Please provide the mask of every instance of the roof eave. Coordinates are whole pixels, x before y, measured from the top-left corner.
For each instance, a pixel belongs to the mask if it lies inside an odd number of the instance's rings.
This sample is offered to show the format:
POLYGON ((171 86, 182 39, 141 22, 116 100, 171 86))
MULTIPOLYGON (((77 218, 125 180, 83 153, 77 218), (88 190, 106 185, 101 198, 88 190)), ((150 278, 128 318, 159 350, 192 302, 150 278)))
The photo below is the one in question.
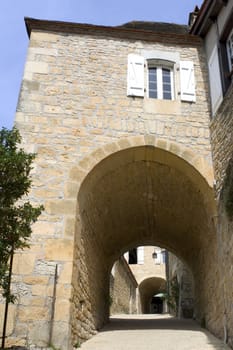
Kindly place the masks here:
POLYGON ((208 31, 214 20, 215 20, 223 6, 225 6, 227 2, 227 0, 205 0, 202 5, 195 21, 192 26, 190 30, 190 34, 197 35, 201 37, 204 37, 208 31))
MULTIPOLYGON (((25 17, 25 22, 27 33, 30 38, 32 31, 39 31, 67 33, 80 34, 91 35, 89 34, 98 35, 103 35, 123 38, 139 40, 154 41, 161 41, 165 38, 172 38, 170 33, 157 32, 153 32, 148 30, 136 29, 120 27, 107 26, 88 24, 67 22, 46 20, 35 19, 33 18, 25 17)), ((193 35, 188 34, 173 33, 181 42, 189 44, 201 43, 199 39, 193 35)))

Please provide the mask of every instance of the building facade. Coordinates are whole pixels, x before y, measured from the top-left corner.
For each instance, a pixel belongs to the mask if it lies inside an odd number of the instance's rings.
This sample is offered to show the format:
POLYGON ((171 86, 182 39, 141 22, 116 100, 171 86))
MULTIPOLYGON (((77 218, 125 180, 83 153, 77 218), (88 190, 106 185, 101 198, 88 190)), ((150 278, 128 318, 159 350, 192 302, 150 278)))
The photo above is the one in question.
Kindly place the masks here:
MULTIPOLYGON (((35 344, 39 346, 50 344, 63 349, 67 349, 93 335, 108 320, 110 273, 114 262, 125 252, 137 246, 149 245, 162 247, 174 253, 190 267, 194 280, 195 295, 194 306, 196 319, 200 322, 204 320, 207 327, 222 339, 227 332, 228 343, 232 342, 232 312, 225 311, 232 308, 232 264, 232 246, 225 235, 220 242, 218 235, 218 213, 215 199, 212 154, 213 149, 215 174, 225 172, 216 165, 221 146, 211 146, 210 133, 213 145, 221 115, 209 127, 212 110, 209 100, 209 78, 205 47, 202 40, 196 33, 190 34, 187 27, 173 24, 134 22, 118 27, 108 27, 32 19, 26 18, 26 24, 30 41, 15 122, 22 136, 22 143, 26 150, 37 153, 33 173, 33 185, 29 199, 35 203, 42 203, 46 208, 34 226, 29 250, 17 253, 14 262, 14 287, 19 301, 12 307, 8 333, 8 342, 16 344, 35 344), (227 263, 223 271, 221 248, 227 263), (221 294, 224 282, 227 288, 224 299, 221 294)), ((223 100, 219 112, 223 111, 223 100)), ((229 219, 227 228, 231 230, 229 219)), ((229 236, 229 232, 221 232, 229 236)))
POLYGON ((110 315, 119 314, 134 314, 138 313, 138 284, 127 262, 124 257, 120 257, 114 264, 111 272, 110 279, 110 315))
POLYGON ((166 279, 167 281, 166 260, 167 255, 165 250, 159 247, 147 246, 140 246, 135 249, 135 248, 128 252, 124 255, 134 276, 136 280, 138 285, 137 294, 137 313, 162 313, 167 312, 167 307, 166 302, 164 298, 160 296, 155 297, 157 295, 166 294, 167 286, 166 279))
POLYGON ((233 270, 232 266, 233 246, 233 212, 232 210, 233 196, 233 91, 232 76, 233 78, 233 0, 227 1, 204 1, 204 2, 196 21, 191 28, 191 33, 199 36, 203 38, 208 66, 209 74, 211 105, 211 113, 210 130, 213 162, 216 185, 215 186, 215 192, 218 210, 216 219, 217 225, 217 232, 219 243, 218 253, 222 271, 221 278, 219 282, 222 289, 222 296, 224 303, 224 317, 223 322, 224 334, 224 338, 232 348, 233 346, 233 296, 232 292, 233 284, 233 270))

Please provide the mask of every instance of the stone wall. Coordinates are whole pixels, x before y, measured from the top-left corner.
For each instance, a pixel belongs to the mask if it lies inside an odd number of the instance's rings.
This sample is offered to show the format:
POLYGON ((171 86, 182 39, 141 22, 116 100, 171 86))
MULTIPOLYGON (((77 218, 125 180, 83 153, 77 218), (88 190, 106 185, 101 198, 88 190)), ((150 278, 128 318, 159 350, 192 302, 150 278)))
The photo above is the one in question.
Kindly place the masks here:
POLYGON ((223 184, 227 167, 229 161, 233 156, 233 121, 232 116, 233 110, 232 106, 233 94, 233 87, 232 84, 219 108, 217 114, 213 118, 210 124, 211 140, 213 160, 216 184, 216 195, 219 197, 223 184))
POLYGON ((166 267, 165 263, 162 262, 158 264, 156 264, 154 258, 153 260, 152 255, 154 252, 154 247, 150 246, 145 246, 144 249, 144 260, 143 264, 134 264, 130 265, 130 267, 139 285, 146 278, 154 277, 154 276, 159 278, 166 279, 166 267))
MULTIPOLYGON (((104 159, 120 150, 146 145, 147 149, 163 149, 159 164, 165 162, 166 174, 175 173, 177 178, 187 177, 193 184, 194 197, 207 205, 193 230, 193 238, 200 225, 200 237, 213 230, 210 224, 201 226, 211 206, 212 167, 209 137, 209 112, 207 72, 204 51, 200 40, 189 36, 164 34, 147 35, 143 30, 138 40, 131 32, 127 38, 127 30, 118 37, 116 28, 112 37, 109 31, 89 28, 79 32, 79 26, 74 32, 61 28, 57 22, 52 29, 46 30, 41 29, 32 30, 16 116, 16 124, 22 136, 24 149, 37 153, 33 173, 33 185, 30 195, 31 202, 44 204, 45 209, 38 222, 34 225, 30 250, 20 253, 14 269, 14 278, 18 283, 19 297, 17 307, 17 316, 9 342, 34 343, 43 346, 48 344, 51 326, 53 331, 52 341, 55 346, 64 349, 91 336, 107 319, 109 306, 109 279, 111 265, 133 244, 159 244, 164 238, 154 238, 148 234, 147 242, 140 232, 135 235, 134 242, 127 241, 127 235, 120 235, 125 223, 118 232, 113 231, 123 216, 125 209, 113 208, 111 213, 120 212, 118 217, 108 216, 110 197, 101 206, 88 204, 94 202, 91 184, 84 191, 80 191, 86 176, 104 159), (176 97, 174 101, 153 100, 126 96, 127 58, 129 53, 141 54, 153 50, 159 50, 177 54, 181 59, 194 61, 197 99, 196 103, 181 102, 179 95, 179 79, 176 75, 176 97), (51 308, 54 270, 50 273, 50 263, 53 269, 58 264, 57 291, 53 323, 51 317, 51 308), (93 218, 98 218, 100 223, 105 215, 109 220, 102 231, 110 233, 105 242, 99 239, 93 218), (41 331, 40 340, 35 333, 38 327, 41 331), (38 266, 46 266, 44 272, 38 271, 38 266), (116 247, 115 240, 118 233, 120 238, 116 247), (208 194, 202 195, 202 189, 207 189, 208 194), (190 173, 194 175, 193 180, 188 178, 190 173), (115 251, 110 254, 110 246, 115 251), (177 164, 183 164, 180 169, 177 164)), ((210 262, 215 253, 215 242, 198 240, 196 245, 204 249, 195 256, 196 272, 203 268, 203 274, 199 276, 200 288, 206 283, 206 275, 212 282, 219 264, 210 262), (210 245, 210 255, 206 257, 207 246, 210 245)), ((143 164, 158 164, 152 159, 149 163, 144 147, 141 152, 131 154, 135 162, 140 158, 143 164)), ((208 301, 211 309, 211 292, 207 290, 200 303, 200 310, 208 301)), ((151 193, 141 212, 152 209, 151 193)), ((151 224, 148 212, 142 222, 151 224)), ((185 254, 185 248, 179 245, 181 254, 185 254)), ((188 180, 181 182, 188 188, 188 180)), ((97 170, 94 177, 101 177, 97 170)), ((147 183, 146 192, 151 187, 147 183)), ((134 224, 133 217, 129 224, 134 224)), ((101 201, 102 193, 97 199, 101 201)), ((177 245, 183 241, 179 238, 177 245)))
POLYGON ((137 313, 137 287, 138 285, 127 263, 122 256, 114 265, 112 270, 110 282, 110 290, 111 304, 110 311, 111 315, 118 314, 132 314, 137 313))
POLYGON ((218 241, 218 252, 221 269, 220 283, 222 294, 222 301, 224 305, 224 318, 223 322, 224 332, 224 338, 233 349, 233 301, 232 297, 233 283, 233 223, 232 217, 228 216, 225 209, 225 204, 226 200, 224 191, 224 186, 226 179, 226 171, 231 161, 232 164, 233 154, 233 109, 232 105, 233 97, 233 85, 231 85, 216 115, 212 121, 210 126, 212 147, 213 151, 213 160, 216 182, 216 196, 218 200, 218 215, 216 218, 218 241))
MULTIPOLYGON (((191 270, 179 259, 173 254, 169 252, 168 262, 169 260, 168 267, 168 290, 170 295, 172 296, 171 286, 171 282, 173 278, 177 278, 178 285, 179 291, 179 298, 177 307, 177 316, 184 318, 195 318, 194 311, 194 302, 195 298, 194 287, 194 282, 191 270)), ((170 312, 174 314, 174 309, 170 308, 170 312)))

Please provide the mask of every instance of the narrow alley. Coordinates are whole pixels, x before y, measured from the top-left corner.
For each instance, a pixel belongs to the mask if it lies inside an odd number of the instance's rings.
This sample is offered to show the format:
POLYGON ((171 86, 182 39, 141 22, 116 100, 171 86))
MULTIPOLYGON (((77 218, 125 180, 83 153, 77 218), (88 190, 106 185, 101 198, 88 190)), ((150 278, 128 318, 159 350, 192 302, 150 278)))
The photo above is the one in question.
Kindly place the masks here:
POLYGON ((229 347, 225 345, 219 340, 207 331, 199 326, 192 320, 179 320, 167 315, 154 315, 120 315, 112 317, 109 324, 102 329, 98 334, 86 342, 81 346, 81 350, 153 350, 157 349, 162 350, 212 350, 229 349, 229 347))

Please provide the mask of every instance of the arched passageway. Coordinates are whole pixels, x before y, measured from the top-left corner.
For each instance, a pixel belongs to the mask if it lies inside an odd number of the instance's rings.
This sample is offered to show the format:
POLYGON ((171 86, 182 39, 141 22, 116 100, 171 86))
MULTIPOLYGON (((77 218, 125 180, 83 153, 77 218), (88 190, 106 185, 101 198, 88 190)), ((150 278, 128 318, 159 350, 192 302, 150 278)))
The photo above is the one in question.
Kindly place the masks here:
POLYGON ((139 287, 139 291, 141 308, 141 312, 146 314, 151 313, 162 313, 164 310, 163 300, 160 296, 160 293, 162 296, 162 293, 166 291, 166 282, 164 279, 156 277, 150 277, 152 278, 147 278, 140 283, 139 287))
MULTIPOLYGON (((92 327, 93 331, 107 321, 109 310, 109 280, 110 272, 114 262, 126 251, 140 245, 155 245, 160 246, 173 252, 189 266, 194 276, 196 289, 195 314, 198 319, 205 317, 211 318, 212 302, 210 289, 218 289, 216 281, 217 265, 213 262, 213 258, 216 254, 215 234, 212 220, 214 204, 212 190, 204 177, 188 162, 171 152, 151 146, 142 146, 130 148, 116 152, 99 162, 87 175, 81 185, 78 196, 77 221, 73 276, 73 283, 74 291, 73 296, 72 319, 79 319, 79 334, 92 327)), ((73 330, 77 332, 74 325, 73 330)))

